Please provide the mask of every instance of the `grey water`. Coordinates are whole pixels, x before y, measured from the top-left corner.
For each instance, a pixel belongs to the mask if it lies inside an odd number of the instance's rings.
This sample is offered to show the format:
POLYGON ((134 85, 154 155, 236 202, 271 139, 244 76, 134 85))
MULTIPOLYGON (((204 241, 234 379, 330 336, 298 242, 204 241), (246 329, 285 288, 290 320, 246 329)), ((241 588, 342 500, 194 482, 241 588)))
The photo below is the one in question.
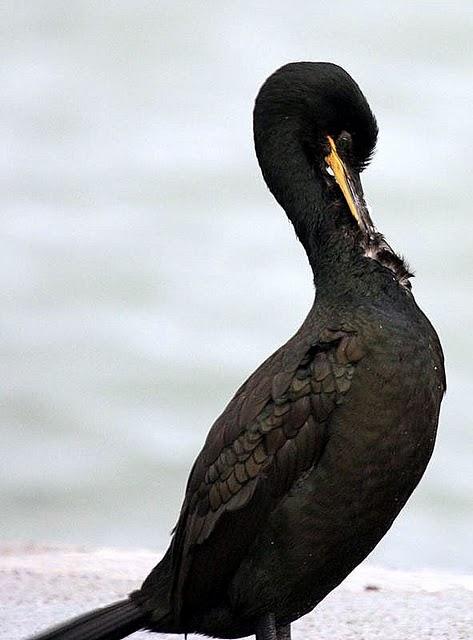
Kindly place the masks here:
POLYGON ((251 128, 252 102, 261 83, 275 68, 291 60, 330 60, 344 66, 361 85, 376 114, 381 131, 376 155, 363 180, 375 223, 415 269, 414 295, 439 332, 446 355, 448 383, 435 454, 420 487, 370 560, 403 569, 428 566, 464 571, 473 570, 471 547, 473 477, 472 468, 473 331, 471 161, 473 91, 471 82, 473 11, 471 2, 270 2, 59 2, 1 3, 0 127, 2 200, 0 270, 0 426, 0 535, 2 539, 163 548, 178 514, 188 472, 209 427, 244 378, 298 328, 313 300, 313 288, 305 257, 286 218, 265 188, 254 157, 251 128))

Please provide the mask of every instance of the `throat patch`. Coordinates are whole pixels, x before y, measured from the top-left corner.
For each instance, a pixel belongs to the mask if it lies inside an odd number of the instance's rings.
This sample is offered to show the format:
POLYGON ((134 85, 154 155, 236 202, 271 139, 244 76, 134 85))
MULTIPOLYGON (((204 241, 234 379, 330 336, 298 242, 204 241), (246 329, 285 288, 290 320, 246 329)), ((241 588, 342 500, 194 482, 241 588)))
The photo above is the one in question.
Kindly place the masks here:
POLYGON ((391 271, 400 285, 407 289, 411 290, 411 284, 409 279, 414 276, 405 260, 394 252, 381 233, 376 232, 363 242, 364 255, 369 258, 375 260, 382 265, 391 271))

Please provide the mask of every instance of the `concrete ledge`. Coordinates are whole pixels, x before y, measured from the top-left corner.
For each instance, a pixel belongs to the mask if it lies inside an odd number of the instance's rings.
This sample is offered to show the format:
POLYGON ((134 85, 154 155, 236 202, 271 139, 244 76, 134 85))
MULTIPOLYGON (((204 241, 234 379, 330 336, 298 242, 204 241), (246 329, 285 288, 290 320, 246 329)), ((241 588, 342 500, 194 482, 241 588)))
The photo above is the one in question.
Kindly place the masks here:
MULTIPOLYGON (((362 565, 312 612, 294 625, 293 639, 336 640, 464 640, 473 638, 473 576, 451 574, 427 571, 413 573, 393 571, 367 565, 362 565)), ((138 586, 160 557, 158 553, 143 550, 91 549, 74 547, 7 544, 0 544, 0 640, 17 640, 96 606, 103 605, 120 598, 138 586)), ((151 635, 140 632, 132 636, 133 640, 151 639, 151 635)))

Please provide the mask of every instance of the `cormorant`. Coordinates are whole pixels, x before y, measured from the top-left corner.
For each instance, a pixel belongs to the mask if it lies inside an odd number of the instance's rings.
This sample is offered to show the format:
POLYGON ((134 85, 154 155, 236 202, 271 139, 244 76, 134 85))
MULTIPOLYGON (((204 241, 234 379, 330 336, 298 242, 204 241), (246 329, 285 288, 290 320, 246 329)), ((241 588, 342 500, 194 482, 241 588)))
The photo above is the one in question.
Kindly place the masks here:
POLYGON ((441 400, 446 387, 442 351, 436 332, 413 298, 408 269, 373 225, 364 198, 359 175, 373 155, 378 131, 376 121, 359 87, 341 67, 328 63, 299 62, 285 65, 270 76, 259 91, 254 108, 254 138, 257 157, 267 185, 288 216, 308 256, 316 287, 315 301, 299 331, 248 378, 213 425, 191 471, 180 516, 169 549, 138 590, 124 600, 89 613, 37 636, 36 640, 116 640, 142 628, 158 632, 197 633, 231 639, 256 633, 257 640, 288 640, 292 622, 311 610, 359 564, 383 537, 424 473, 433 449, 441 400))

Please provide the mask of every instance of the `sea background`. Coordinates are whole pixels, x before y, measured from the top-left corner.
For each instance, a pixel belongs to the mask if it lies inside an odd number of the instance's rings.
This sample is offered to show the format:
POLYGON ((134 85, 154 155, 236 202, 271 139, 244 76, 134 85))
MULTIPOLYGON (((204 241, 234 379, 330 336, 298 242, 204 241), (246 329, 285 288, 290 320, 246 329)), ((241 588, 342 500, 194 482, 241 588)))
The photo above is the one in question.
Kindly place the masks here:
POLYGON ((164 549, 179 511, 188 472, 209 427, 244 378, 299 327, 313 300, 313 289, 306 259, 286 218, 265 187, 254 156, 251 127, 252 104, 260 84, 276 67, 293 60, 328 60, 343 65, 361 85, 381 126, 378 151, 363 180, 375 223, 415 269, 414 294, 439 332, 446 356, 448 383, 435 454, 420 487, 369 561, 402 568, 434 567, 473 572, 471 548, 473 476, 472 412, 473 390, 473 248, 471 191, 473 123, 472 55, 473 7, 471 2, 256 2, 78 1, 5 2, 1 5, 0 123, 1 237, 0 268, 0 503, 2 540, 42 541, 164 549))

